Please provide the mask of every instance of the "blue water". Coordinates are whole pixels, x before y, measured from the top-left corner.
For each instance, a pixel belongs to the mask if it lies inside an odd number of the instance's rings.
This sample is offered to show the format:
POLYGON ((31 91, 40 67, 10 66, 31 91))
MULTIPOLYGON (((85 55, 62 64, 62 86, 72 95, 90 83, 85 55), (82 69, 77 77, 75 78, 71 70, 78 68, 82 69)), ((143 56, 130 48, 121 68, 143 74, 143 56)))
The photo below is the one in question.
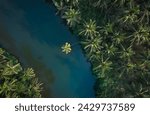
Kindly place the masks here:
POLYGON ((95 81, 90 69, 90 64, 86 60, 80 47, 78 43, 78 38, 70 33, 69 29, 64 24, 59 16, 56 16, 56 10, 53 6, 49 6, 43 2, 45 1, 43 0, 0 0, 0 44, 10 52, 17 56, 21 62, 25 67, 33 67, 35 71, 41 82, 43 82, 44 90, 44 95, 47 97, 94 97, 94 83, 95 81), (72 48, 73 48, 72 52, 68 55, 63 54, 61 51, 61 47, 65 42, 69 42, 72 44, 74 44, 72 48))

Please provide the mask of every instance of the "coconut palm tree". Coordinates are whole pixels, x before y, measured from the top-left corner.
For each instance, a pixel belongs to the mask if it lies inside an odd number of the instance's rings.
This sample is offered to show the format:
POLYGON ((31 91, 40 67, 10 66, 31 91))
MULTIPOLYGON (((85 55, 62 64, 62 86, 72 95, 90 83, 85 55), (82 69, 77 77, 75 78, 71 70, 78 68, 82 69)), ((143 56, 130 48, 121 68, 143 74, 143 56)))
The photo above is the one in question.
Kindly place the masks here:
POLYGON ((137 18, 137 14, 136 16, 133 12, 132 14, 125 14, 121 19, 123 23, 127 23, 131 24, 135 22, 137 18))
POLYGON ((101 43, 101 39, 100 35, 95 38, 93 39, 82 39, 84 40, 80 43, 83 45, 84 49, 87 53, 87 56, 90 61, 97 60, 99 59, 102 47, 101 43))
POLYGON ((0 95, 2 95, 4 97, 10 97, 11 95, 10 94, 16 90, 16 85, 17 79, 13 79, 10 81, 6 80, 1 86, 0 84, 0 95))
POLYGON ((131 47, 126 48, 122 45, 121 44, 122 49, 123 50, 119 52, 121 56, 119 57, 124 60, 128 60, 128 62, 135 53, 132 49, 131 47))
POLYGON ((67 23, 70 27, 75 26, 78 22, 79 24, 80 18, 80 11, 78 10, 72 9, 74 8, 70 8, 64 12, 63 18, 65 18, 67 22, 67 23))
POLYGON ((107 45, 109 44, 105 44, 106 50, 105 51, 108 55, 112 56, 110 55, 115 55, 115 53, 117 49, 118 48, 113 45, 115 44, 107 45))
POLYGON ((138 22, 138 16, 140 13, 140 8, 137 4, 137 6, 133 7, 130 9, 124 11, 124 14, 122 18, 120 19, 123 23, 127 23, 131 24, 137 22, 138 22))
POLYGON ((30 80, 35 77, 35 74, 33 69, 31 68, 27 68, 24 72, 23 76, 22 81, 25 81, 30 80))
POLYGON ((57 12, 56 14, 60 13, 62 16, 65 10, 66 10, 66 6, 64 4, 62 0, 59 1, 53 0, 53 2, 58 11, 57 12))
POLYGON ((92 54, 93 52, 97 52, 98 51, 102 48, 101 43, 101 37, 100 36, 93 39, 86 39, 81 42, 81 44, 85 45, 84 46, 84 50, 85 49, 87 53, 92 54))
POLYGON ((0 50, 0 57, 4 52, 4 51, 1 47, 0 50))
POLYGON ((97 36, 98 33, 97 28, 98 28, 96 24, 96 21, 95 21, 91 19, 87 22, 84 22, 82 31, 78 34, 81 35, 83 35, 88 38, 95 38, 93 37, 97 36))
POLYGON ((5 51, 1 48, 0 49, 0 69, 5 65, 3 63, 7 62, 6 61, 6 57, 3 55, 5 51))
POLYGON ((116 32, 115 34, 114 32, 113 40, 114 44, 118 44, 122 43, 125 39, 125 35, 118 32, 116 32))
POLYGON ((134 38, 130 41, 134 42, 139 45, 140 44, 144 44, 142 43, 149 42, 150 40, 150 28, 141 26, 138 28, 140 29, 134 32, 132 37, 134 38))
POLYGON ((143 52, 140 58, 141 58, 141 62, 139 63, 139 67, 142 71, 146 72, 150 71, 150 50, 146 50, 148 51, 143 52))
POLYGON ((94 67, 93 70, 94 72, 99 74, 99 77, 105 77, 108 73, 106 72, 108 72, 112 69, 111 65, 112 67, 112 62, 108 60, 110 59, 108 58, 104 60, 104 58, 102 55, 101 60, 99 63, 99 65, 94 67))
POLYGON ((40 86, 41 88, 41 84, 37 81, 39 80, 35 79, 32 81, 32 84, 29 84, 27 91, 27 93, 29 96, 30 97, 35 97, 33 98, 40 97, 41 97, 40 93, 41 91, 40 86))
POLYGON ((145 2, 144 7, 144 8, 141 12, 141 16, 140 21, 142 22, 146 22, 144 23, 149 24, 150 22, 150 18, 149 20, 150 16, 150 9, 149 11, 150 7, 150 4, 146 4, 145 2))
POLYGON ((99 50, 100 51, 96 51, 92 53, 87 53, 86 55, 89 61, 93 63, 95 63, 101 59, 101 55, 104 53, 102 52, 99 50))
POLYGON ((126 66, 125 69, 128 75, 130 74, 128 73, 135 71, 137 66, 137 65, 129 61, 126 66))
MULTIPOLYGON (((40 83, 39 82, 37 78, 33 80, 32 84, 34 84, 34 85, 33 89, 35 93, 36 91, 39 95, 42 89, 40 88, 42 84, 40 83)), ((32 87, 32 85, 29 86, 32 87)))
POLYGON ((33 69, 32 68, 28 68, 25 72, 24 75, 32 77, 35 77, 35 74, 33 69))
POLYGON ((102 27, 100 31, 103 33, 103 34, 107 36, 111 33, 113 33, 113 25, 115 24, 111 23, 107 23, 103 28, 102 27))
POLYGON ((21 63, 14 64, 14 62, 12 61, 8 61, 10 62, 7 62, 6 66, 4 68, 2 75, 6 76, 11 75, 18 74, 22 69, 22 68, 20 64, 21 63))
POLYGON ((61 49, 62 47, 62 52, 66 53, 64 54, 69 54, 71 51, 72 50, 71 47, 70 43, 66 42, 65 45, 62 46, 61 49))

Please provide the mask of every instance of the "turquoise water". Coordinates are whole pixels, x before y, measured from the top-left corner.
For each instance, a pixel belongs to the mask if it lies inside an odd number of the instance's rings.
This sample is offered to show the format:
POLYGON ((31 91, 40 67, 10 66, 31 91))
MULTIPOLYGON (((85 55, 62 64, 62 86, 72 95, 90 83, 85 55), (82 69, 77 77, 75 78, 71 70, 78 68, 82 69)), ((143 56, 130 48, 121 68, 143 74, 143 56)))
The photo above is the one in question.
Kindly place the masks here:
POLYGON ((78 38, 70 33, 69 29, 64 24, 59 16, 56 16, 56 10, 53 6, 49 6, 43 2, 45 0, 12 0, 0 0, 0 44, 10 52, 17 56, 21 62, 25 67, 33 67, 35 71, 41 82, 43 82, 44 90, 43 95, 46 97, 94 97, 94 83, 95 81, 90 70, 90 64, 86 60, 80 47, 78 44, 78 38), (72 53, 68 55, 63 54, 61 51, 61 47, 65 42, 69 42, 72 44, 74 44, 72 53))

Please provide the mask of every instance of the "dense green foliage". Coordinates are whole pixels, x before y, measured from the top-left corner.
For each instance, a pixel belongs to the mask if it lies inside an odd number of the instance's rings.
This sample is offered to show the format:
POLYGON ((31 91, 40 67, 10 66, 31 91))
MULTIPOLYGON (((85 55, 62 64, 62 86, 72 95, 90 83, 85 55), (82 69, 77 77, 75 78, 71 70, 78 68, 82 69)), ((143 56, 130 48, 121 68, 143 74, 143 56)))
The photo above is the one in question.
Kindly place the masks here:
MULTIPOLYGON (((150 97, 150 1, 148 0, 52 0, 62 18, 65 18, 68 25, 70 26, 74 33, 79 35, 82 46, 86 56, 91 63, 93 72, 96 76, 97 81, 95 87, 96 93, 96 97, 150 97)), ((48 0, 46 1, 52 1, 48 0)))
POLYGON ((35 74, 32 68, 30 68, 23 70, 23 69, 17 59, 11 55, 1 48, 0 49, 0 97, 12 97, 10 98, 23 97, 21 98, 28 97, 30 98, 35 97, 41 97, 41 85, 38 81, 38 80, 35 76, 35 74))

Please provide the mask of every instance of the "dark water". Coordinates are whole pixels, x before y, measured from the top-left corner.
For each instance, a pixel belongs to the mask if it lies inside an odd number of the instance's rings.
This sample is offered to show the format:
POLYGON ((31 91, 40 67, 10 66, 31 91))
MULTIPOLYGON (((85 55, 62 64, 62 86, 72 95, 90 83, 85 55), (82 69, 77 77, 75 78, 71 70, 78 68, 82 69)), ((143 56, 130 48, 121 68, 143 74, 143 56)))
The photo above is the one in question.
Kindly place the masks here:
POLYGON ((90 64, 86 60, 83 54, 79 45, 74 45, 72 53, 68 55, 63 54, 61 51, 61 45, 66 42, 70 42, 72 44, 78 44, 78 38, 72 35, 68 29, 63 23, 60 17, 55 15, 55 9, 52 5, 51 7, 44 3, 44 0, 0 0, 0 44, 10 52, 17 56, 22 63, 26 67, 33 67, 36 73, 39 78, 44 84, 45 89, 44 90, 44 96, 51 97, 94 97, 94 91, 93 87, 94 83, 94 78, 90 70, 90 64))

